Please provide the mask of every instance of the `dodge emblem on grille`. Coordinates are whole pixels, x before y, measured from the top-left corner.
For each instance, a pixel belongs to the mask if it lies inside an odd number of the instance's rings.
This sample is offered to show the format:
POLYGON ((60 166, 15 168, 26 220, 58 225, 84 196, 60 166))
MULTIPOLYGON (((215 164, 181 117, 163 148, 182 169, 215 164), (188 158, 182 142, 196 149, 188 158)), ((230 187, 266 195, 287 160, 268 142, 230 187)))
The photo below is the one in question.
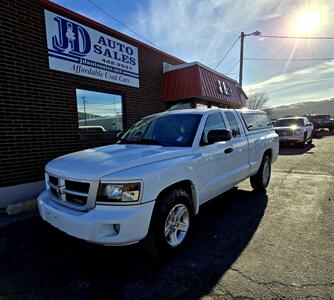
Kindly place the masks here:
POLYGON ((58 195, 60 199, 61 199, 65 198, 63 197, 65 193, 64 194, 65 186, 63 185, 58 185, 56 189, 58 195))

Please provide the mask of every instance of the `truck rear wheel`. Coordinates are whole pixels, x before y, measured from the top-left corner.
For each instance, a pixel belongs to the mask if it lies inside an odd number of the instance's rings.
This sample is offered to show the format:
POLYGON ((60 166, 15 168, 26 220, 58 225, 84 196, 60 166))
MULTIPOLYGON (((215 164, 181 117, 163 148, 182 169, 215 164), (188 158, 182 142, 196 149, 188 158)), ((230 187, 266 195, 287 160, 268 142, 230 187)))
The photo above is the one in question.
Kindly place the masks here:
POLYGON ((175 254, 184 246, 188 236, 192 218, 191 206, 190 203, 191 199, 188 193, 182 189, 175 189, 163 194, 156 202, 151 221, 149 232, 144 241, 144 245, 147 252, 152 256, 159 259, 166 258, 175 254))
POLYGON ((271 175, 271 160, 268 154, 265 154, 263 158, 259 169, 257 173, 254 175, 250 177, 250 181, 251 185, 254 190, 261 191, 265 190, 269 183, 271 175))

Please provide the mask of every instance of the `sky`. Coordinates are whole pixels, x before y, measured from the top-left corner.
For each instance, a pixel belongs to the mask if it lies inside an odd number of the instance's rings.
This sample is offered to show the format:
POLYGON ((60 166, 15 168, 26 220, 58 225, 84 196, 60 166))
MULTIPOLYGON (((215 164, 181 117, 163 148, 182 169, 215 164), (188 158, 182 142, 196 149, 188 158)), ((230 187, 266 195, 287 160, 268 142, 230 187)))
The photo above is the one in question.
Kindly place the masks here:
MULTIPOLYGON (((56 3, 146 43, 151 42, 162 50, 188 62, 198 61, 214 69, 242 31, 248 34, 258 30, 264 35, 295 36, 334 37, 334 0, 169 0, 52 0, 56 3), (111 15, 140 35, 140 37, 112 19, 111 15), (107 13, 99 9, 94 3, 103 8, 107 13)), ((244 56, 243 87, 246 93, 255 88, 263 90, 269 97, 268 107, 308 101, 317 101, 334 97, 334 39, 277 39, 260 36, 246 36, 244 46, 244 56), (319 59, 323 60, 294 61, 250 60, 246 58, 319 59)), ((217 68, 218 71, 238 80, 240 41, 240 39, 217 68)))

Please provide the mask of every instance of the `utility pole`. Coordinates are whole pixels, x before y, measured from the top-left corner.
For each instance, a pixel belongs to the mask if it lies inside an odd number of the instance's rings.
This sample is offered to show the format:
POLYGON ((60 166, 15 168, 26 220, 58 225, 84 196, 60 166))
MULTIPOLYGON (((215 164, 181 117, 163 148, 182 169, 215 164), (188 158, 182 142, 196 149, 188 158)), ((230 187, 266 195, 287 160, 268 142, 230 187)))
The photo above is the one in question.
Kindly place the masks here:
POLYGON ((84 96, 80 97, 82 98, 84 107, 84 113, 85 127, 87 125, 86 120, 86 97, 84 96))
POLYGON ((244 47, 244 38, 247 36, 257 36, 261 35, 261 32, 257 31, 254 32, 249 34, 245 34, 244 32, 241 32, 240 37, 241 42, 240 47, 240 54, 239 71, 239 83, 240 87, 242 87, 243 75, 243 65, 244 47))
POLYGON ((240 39, 241 42, 240 47, 240 54, 239 71, 239 83, 240 87, 242 87, 243 71, 243 60, 244 44, 244 39, 245 35, 244 32, 241 32, 240 39))

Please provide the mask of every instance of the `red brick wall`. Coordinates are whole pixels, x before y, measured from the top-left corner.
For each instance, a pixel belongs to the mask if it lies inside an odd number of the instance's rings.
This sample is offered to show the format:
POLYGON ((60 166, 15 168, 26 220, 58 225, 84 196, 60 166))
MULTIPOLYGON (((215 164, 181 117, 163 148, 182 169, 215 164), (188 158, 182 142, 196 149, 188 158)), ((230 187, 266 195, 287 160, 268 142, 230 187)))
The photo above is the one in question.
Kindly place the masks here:
MULTIPOLYGON (((94 136, 87 140, 82 141, 79 137, 76 98, 76 88, 89 89, 105 92, 116 92, 122 94, 124 102, 125 126, 129 127, 138 119, 149 114, 165 110, 166 105, 160 101, 162 86, 162 65, 164 61, 174 65, 182 62, 177 59, 169 56, 116 34, 112 36, 138 47, 139 55, 140 88, 134 88, 56 71, 49 69, 48 64, 44 16, 44 8, 71 18, 92 28, 91 24, 53 8, 48 7, 37 0, 2 0, 0 11, 0 187, 35 181, 43 179, 45 163, 58 156, 81 149, 95 146, 104 145, 113 141, 113 137, 106 135, 94 136)), ((105 29, 94 27, 99 31, 109 34, 105 29)))

